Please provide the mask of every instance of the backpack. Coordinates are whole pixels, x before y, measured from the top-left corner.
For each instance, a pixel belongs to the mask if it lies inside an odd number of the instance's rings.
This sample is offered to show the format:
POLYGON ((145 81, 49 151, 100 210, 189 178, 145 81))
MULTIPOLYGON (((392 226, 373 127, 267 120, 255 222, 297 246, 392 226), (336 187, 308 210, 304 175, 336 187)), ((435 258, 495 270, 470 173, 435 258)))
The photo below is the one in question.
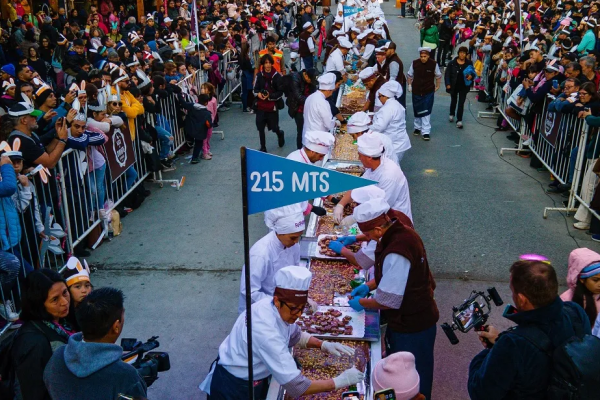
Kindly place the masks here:
POLYGON ((547 400, 586 400, 597 399, 600 392, 600 338, 584 332, 583 323, 575 308, 565 302, 565 309, 576 334, 555 348, 553 348, 551 341, 547 334, 536 326, 518 326, 512 332, 521 336, 548 355, 551 361, 551 376, 547 391, 547 400))
POLYGON ((15 372, 13 368, 11 354, 12 348, 17 331, 10 334, 1 341, 0 342, 0 398, 10 400, 14 399, 15 393, 14 387, 15 381, 15 372))

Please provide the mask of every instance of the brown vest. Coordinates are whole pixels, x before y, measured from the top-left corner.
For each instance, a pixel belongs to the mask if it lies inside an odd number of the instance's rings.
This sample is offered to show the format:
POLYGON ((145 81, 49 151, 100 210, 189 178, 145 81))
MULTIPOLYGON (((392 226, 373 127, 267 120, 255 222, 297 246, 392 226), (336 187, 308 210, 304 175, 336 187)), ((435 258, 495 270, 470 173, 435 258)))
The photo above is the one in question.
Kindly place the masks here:
POLYGON ((299 36, 299 50, 298 52, 300 57, 307 57, 311 55, 311 52, 309 48, 307 43, 308 39, 311 35, 308 31, 303 31, 299 36))
POLYGON ((382 85, 388 81, 382 76, 379 76, 375 82, 373 86, 369 91, 368 99, 370 103, 369 104, 369 112, 374 112, 375 101, 377 92, 382 85))
POLYGON ((418 59, 413 61, 412 67, 414 74, 412 85, 412 92, 414 95, 423 96, 431 93, 435 91, 435 79, 436 61, 431 58, 425 63, 423 63, 418 59))
POLYGON ((426 253, 422 240, 414 230, 402 224, 395 221, 383 236, 377 246, 375 253, 375 280, 378 285, 382 278, 383 262, 387 255, 393 253, 400 255, 409 260, 411 266, 401 306, 399 310, 381 310, 381 316, 388 321, 388 329, 401 333, 413 333, 422 331, 437 323, 440 315, 434 298, 435 282, 428 265, 426 253))

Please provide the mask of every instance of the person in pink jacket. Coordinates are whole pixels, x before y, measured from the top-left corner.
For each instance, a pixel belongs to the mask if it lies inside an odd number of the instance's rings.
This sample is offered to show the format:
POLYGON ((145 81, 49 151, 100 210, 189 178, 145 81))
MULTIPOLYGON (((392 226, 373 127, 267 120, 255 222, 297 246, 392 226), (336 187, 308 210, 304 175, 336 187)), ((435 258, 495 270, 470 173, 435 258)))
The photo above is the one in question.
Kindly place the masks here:
MULTIPOLYGON (((217 112, 218 106, 215 87, 210 83, 204 83, 201 87, 201 94, 205 94, 210 96, 211 100, 207 103, 207 109, 210 111, 212 118, 213 125, 217 117, 217 112)), ((202 158, 206 160, 212 160, 212 154, 210 151, 210 140, 212 136, 213 128, 210 128, 207 133, 207 137, 203 142, 203 153, 202 158)))
POLYGON ((567 281, 568 289, 560 296, 563 301, 572 301, 580 305, 585 311, 590 321, 590 324, 593 326, 600 310, 600 254, 586 248, 580 248, 572 251, 569 257, 568 264, 567 281))

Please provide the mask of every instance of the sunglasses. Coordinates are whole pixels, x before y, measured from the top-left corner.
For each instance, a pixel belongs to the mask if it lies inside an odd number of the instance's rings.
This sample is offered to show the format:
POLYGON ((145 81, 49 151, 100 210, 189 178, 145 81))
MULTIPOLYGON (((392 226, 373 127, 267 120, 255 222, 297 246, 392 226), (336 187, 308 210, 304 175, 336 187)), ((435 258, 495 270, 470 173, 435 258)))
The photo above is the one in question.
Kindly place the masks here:
POLYGON ((113 107, 121 107, 123 103, 121 102, 112 102, 111 105, 113 107))

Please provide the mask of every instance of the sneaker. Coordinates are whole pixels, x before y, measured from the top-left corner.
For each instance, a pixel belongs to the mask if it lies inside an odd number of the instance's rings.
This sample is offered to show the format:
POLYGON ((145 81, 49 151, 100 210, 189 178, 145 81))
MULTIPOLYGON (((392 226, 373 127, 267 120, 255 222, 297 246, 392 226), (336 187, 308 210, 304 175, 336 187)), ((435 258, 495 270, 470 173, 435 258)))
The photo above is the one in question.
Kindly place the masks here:
POLYGON ((449 122, 453 122, 454 121, 454 117, 455 116, 451 115, 449 117, 449 122))
POLYGON ((285 145, 285 141, 284 132, 283 130, 279 130, 278 134, 277 132, 278 140, 278 145, 280 148, 284 146, 285 145))
POLYGON ((522 151, 518 151, 517 150, 516 155, 523 158, 531 158, 531 153, 529 152, 522 151))
POLYGON ((573 226, 575 229, 582 230, 587 230, 590 228, 590 224, 583 222, 580 221, 573 224, 573 226))
POLYGON ((249 109, 245 108, 244 110, 243 108, 243 113, 248 113, 251 111, 249 109))
POLYGON ((196 164, 200 163, 200 159, 198 158, 192 158, 190 162, 192 164, 196 164))
POLYGON ((592 234, 591 237, 592 240, 598 242, 600 242, 600 234, 592 234))
POLYGON ((19 318, 19 313, 17 313, 15 308, 14 305, 11 300, 7 300, 3 303, 5 304, 0 303, 0 316, 7 321, 12 322, 17 321, 19 318))
POLYGON ((463 128, 463 124, 462 121, 458 121, 456 125, 457 128, 461 129, 463 128))
POLYGON ((419 129, 415 129, 413 133, 413 135, 418 136, 422 133, 421 132, 419 129))
POLYGON ((429 141, 430 139, 430 135, 428 134, 424 134, 423 133, 422 138, 425 141, 429 141))
POLYGON ((547 190, 548 193, 561 193, 569 191, 571 189, 571 185, 564 184, 560 184, 560 182, 558 185, 550 186, 547 190))
POLYGON ((262 146, 259 151, 266 153, 268 153, 268 152, 266 148, 266 146, 262 146))
POLYGON ((251 109, 248 111, 250 114, 254 114, 255 113, 253 109, 251 109))
POLYGON ((219 107, 218 110, 219 111, 224 112, 230 110, 230 108, 223 105, 224 106, 219 107))
POLYGON ((202 159, 207 160, 211 160, 212 158, 212 156, 208 154, 204 155, 204 153, 201 157, 202 159))
POLYGON ((168 172, 175 171, 176 169, 176 167, 172 165, 168 166, 161 164, 161 172, 168 172))

